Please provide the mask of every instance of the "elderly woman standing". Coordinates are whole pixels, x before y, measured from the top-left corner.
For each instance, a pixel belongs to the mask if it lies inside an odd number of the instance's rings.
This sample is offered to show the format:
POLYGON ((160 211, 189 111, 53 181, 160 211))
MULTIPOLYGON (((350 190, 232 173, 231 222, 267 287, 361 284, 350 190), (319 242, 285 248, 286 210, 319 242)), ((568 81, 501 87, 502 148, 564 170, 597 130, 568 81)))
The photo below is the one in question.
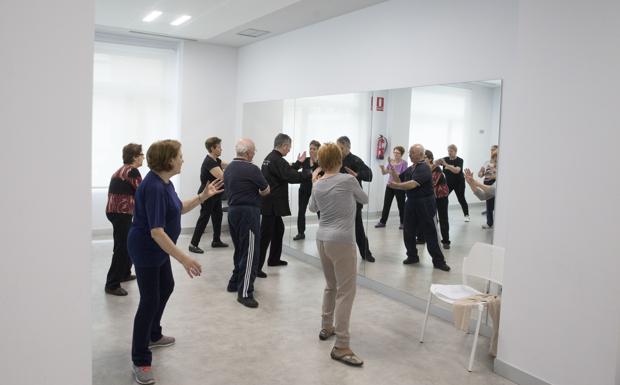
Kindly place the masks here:
POLYGON ((180 143, 175 140, 164 140, 152 144, 147 151, 148 166, 151 170, 146 176, 138 188, 135 197, 134 219, 128 236, 128 250, 134 264, 140 293, 140 300, 134 323, 132 346, 133 369, 136 381, 141 384, 151 384, 155 383, 151 368, 151 348, 173 345, 175 338, 162 335, 162 329, 160 323, 166 303, 174 288, 174 280, 169 256, 172 256, 182 264, 190 278, 201 275, 201 265, 176 246, 176 242, 181 231, 181 216, 199 205, 212 196, 221 192, 222 181, 218 181, 208 184, 202 192, 193 198, 185 201, 180 200, 170 179, 180 173, 183 162, 180 143))
POLYGON ((323 302, 322 328, 319 334, 320 340, 325 340, 335 334, 336 341, 331 353, 331 358, 352 366, 361 366, 364 362, 351 351, 349 343, 349 322, 356 289, 356 272, 357 262, 356 257, 355 226, 356 204, 368 204, 368 196, 362 189, 355 177, 349 174, 339 173, 342 166, 342 153, 338 146, 332 143, 326 143, 319 149, 318 156, 320 167, 313 172, 313 186, 309 209, 313 212, 321 212, 316 240, 321 262, 326 280, 326 287, 324 291, 323 302), (321 170, 325 173, 319 177, 321 170))
POLYGON ((131 273, 132 264, 127 251, 127 238, 131 224, 134 207, 134 195, 142 179, 138 168, 142 166, 144 158, 141 145, 130 143, 122 148, 123 166, 114 173, 111 178, 108 191, 108 199, 106 207, 106 215, 113 227, 113 235, 114 243, 112 261, 107 276, 105 288, 106 293, 118 296, 127 296, 127 291, 119 284, 136 278, 131 273))

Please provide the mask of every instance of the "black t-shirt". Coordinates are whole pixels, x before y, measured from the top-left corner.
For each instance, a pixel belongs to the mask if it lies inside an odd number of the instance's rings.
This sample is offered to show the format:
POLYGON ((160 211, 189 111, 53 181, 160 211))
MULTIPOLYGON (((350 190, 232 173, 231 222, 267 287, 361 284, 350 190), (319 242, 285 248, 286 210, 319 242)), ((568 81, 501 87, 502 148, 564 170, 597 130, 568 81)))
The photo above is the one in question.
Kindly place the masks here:
POLYGON ((434 191, 432 181, 432 172, 430 166, 424 161, 412 165, 399 175, 399 177, 402 182, 413 180, 417 182, 419 186, 410 190, 406 190, 407 200, 413 200, 417 198, 423 198, 431 196, 434 196, 434 191))
POLYGON ((208 182, 213 182, 216 178, 210 171, 216 167, 221 167, 222 160, 218 158, 214 160, 211 156, 207 155, 204 160, 201 167, 201 173, 200 175, 202 188, 208 182))
POLYGON ((230 162, 224 171, 224 184, 228 197, 228 206, 243 206, 241 205, 261 207, 261 198, 258 191, 266 189, 268 185, 266 180, 258 167, 247 160, 235 158, 232 162, 230 162))
POLYGON ((464 163, 463 158, 457 157, 453 160, 447 156, 442 159, 449 165, 461 168, 460 169, 460 173, 456 174, 450 171, 444 166, 443 169, 448 184, 451 184, 452 181, 456 181, 464 178, 464 174, 463 167, 464 163))

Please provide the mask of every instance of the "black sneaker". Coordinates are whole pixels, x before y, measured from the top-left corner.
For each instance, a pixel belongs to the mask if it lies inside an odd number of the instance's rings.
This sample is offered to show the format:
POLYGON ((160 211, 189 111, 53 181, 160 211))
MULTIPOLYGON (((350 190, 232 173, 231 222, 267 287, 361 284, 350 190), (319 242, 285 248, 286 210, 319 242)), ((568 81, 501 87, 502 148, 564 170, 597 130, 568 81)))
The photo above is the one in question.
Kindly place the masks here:
POLYGON ((252 308, 257 308, 259 304, 253 297, 238 297, 237 300, 238 302, 247 307, 252 308))
POLYGON ((373 263, 375 262, 375 258, 371 255, 367 255, 366 257, 362 256, 362 259, 368 262, 373 263))
POLYGON ((448 249, 450 249, 450 244, 448 243, 443 243, 443 248, 447 250, 448 249))
POLYGON ((425 244, 425 240, 421 239, 416 239, 416 244, 425 244))
POLYGON ((131 274, 130 275, 121 280, 121 282, 126 282, 131 281, 136 279, 136 276, 131 274))
POLYGON ((378 228, 382 228, 386 227, 386 224, 382 222, 379 222, 373 227, 378 228))
POLYGON ((231 286, 230 284, 228 285, 227 286, 227 292, 237 292, 237 290, 238 290, 236 286, 231 286))
POLYGON ((419 258, 411 258, 409 257, 404 260, 403 259, 403 264, 414 264, 419 263, 419 258))
POLYGON ((216 241, 214 241, 211 243, 211 247, 216 248, 225 248, 229 246, 229 245, 225 243, 220 240, 216 241))
POLYGON ((204 252, 204 250, 203 250, 197 246, 190 244, 189 247, 189 251, 193 253, 203 254, 204 252))
POLYGON ((267 278, 267 274, 261 270, 259 270, 256 275, 257 277, 262 278, 267 278))
POLYGON ((288 265, 288 262, 284 260, 279 260, 274 263, 268 262, 268 266, 284 266, 288 265))
POLYGON ((305 234, 299 233, 301 234, 297 234, 293 239, 294 241, 301 240, 305 239, 305 234))
POLYGON ((105 288, 105 292, 108 294, 118 296, 127 296, 128 294, 128 292, 124 289, 122 287, 118 287, 113 289, 105 288))
POLYGON ((439 265, 433 267, 435 268, 447 272, 451 270, 451 268, 445 263, 443 265, 439 265))

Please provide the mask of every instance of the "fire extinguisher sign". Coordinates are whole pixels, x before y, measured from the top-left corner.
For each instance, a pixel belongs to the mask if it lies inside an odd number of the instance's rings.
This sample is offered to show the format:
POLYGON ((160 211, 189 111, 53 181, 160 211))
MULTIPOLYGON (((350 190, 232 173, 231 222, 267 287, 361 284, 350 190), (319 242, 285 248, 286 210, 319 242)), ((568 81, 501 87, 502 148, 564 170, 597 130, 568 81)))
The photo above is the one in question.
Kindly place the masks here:
POLYGON ((384 111, 384 97, 377 97, 376 100, 376 111, 384 111))

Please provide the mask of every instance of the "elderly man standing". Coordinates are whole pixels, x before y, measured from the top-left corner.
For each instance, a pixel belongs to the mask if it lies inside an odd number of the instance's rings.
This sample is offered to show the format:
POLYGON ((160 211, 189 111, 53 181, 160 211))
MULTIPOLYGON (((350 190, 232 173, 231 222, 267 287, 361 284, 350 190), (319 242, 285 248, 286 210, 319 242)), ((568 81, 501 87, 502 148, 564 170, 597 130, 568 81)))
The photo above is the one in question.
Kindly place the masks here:
MULTIPOLYGON (((372 171, 362 160, 350 152, 351 144, 350 139, 346 136, 342 136, 337 139, 337 144, 341 151, 343 156, 341 173, 347 173, 355 177, 360 185, 362 181, 372 182, 372 171)), ((356 203, 355 230, 356 242, 362 258, 368 262, 375 262, 375 258, 373 257, 369 247, 368 239, 365 234, 362 217, 362 211, 363 205, 357 202, 356 203)))
POLYGON ((258 307, 258 303, 253 296, 253 285, 256 275, 259 257, 260 237, 260 219, 261 197, 270 194, 270 188, 259 168, 251 162, 255 154, 255 144, 249 139, 240 139, 235 146, 236 156, 224 171, 224 179, 225 189, 228 194, 228 203, 229 207, 228 216, 229 229, 234 246, 234 269, 227 288, 228 292, 238 292, 238 301, 245 306, 252 308, 258 307))
POLYGON ((439 246, 436 227, 434 220, 437 211, 432 179, 432 172, 430 167, 425 161, 425 148, 420 144, 415 144, 409 149, 409 154, 412 165, 399 175, 392 171, 394 181, 389 183, 390 187, 406 191, 407 196, 404 219, 404 241, 407 252, 407 257, 402 263, 407 264, 414 264, 420 262, 416 246, 416 229, 422 229, 427 245, 428 250, 432 257, 434 267, 444 271, 450 271, 450 267, 446 264, 444 256, 439 246))
MULTIPOLYGON (((261 170, 271 189, 271 193, 263 198, 262 205, 261 237, 260 258, 257 276, 263 278, 267 276, 262 270, 266 257, 268 247, 269 249, 268 266, 284 266, 288 263, 281 259, 283 237, 285 229, 282 217, 291 215, 288 197, 288 183, 300 183, 304 180, 310 180, 311 174, 310 170, 297 171, 284 157, 291 151, 291 136, 281 133, 274 138, 274 149, 264 160, 261 170)), ((301 163, 305 162, 305 152, 297 159, 301 163)))

